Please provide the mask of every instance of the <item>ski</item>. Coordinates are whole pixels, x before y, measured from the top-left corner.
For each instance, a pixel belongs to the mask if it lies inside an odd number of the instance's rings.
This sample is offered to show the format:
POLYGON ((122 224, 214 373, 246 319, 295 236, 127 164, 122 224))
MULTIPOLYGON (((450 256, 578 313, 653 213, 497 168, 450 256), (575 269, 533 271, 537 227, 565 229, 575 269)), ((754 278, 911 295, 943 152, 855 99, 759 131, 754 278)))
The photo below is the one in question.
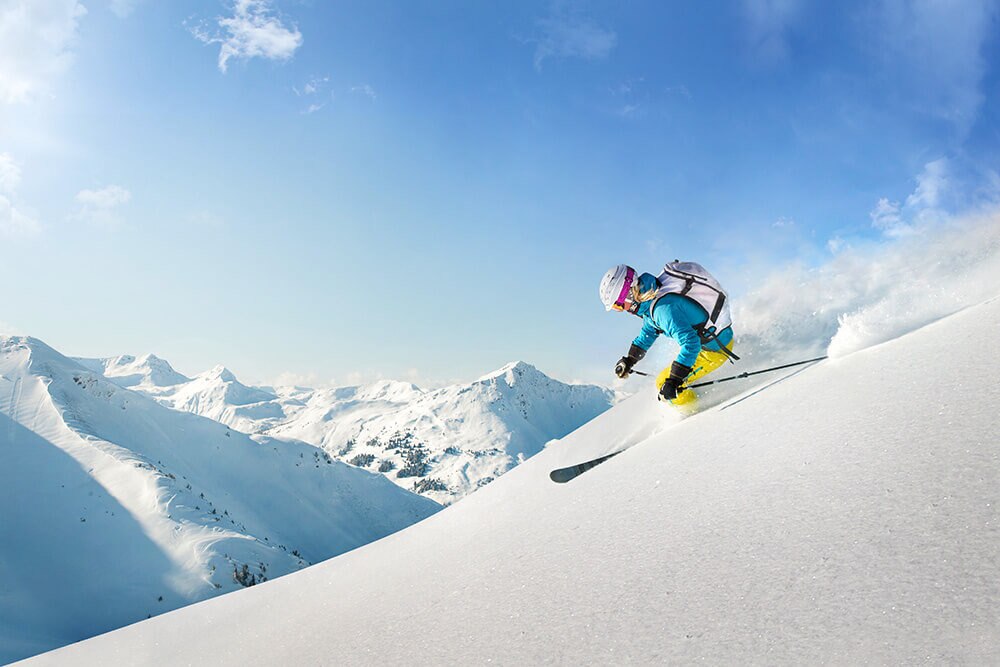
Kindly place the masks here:
POLYGON ((560 483, 565 483, 573 479, 594 467, 621 453, 621 450, 584 462, 567 467, 554 470, 550 472, 550 478, 553 482, 560 483))

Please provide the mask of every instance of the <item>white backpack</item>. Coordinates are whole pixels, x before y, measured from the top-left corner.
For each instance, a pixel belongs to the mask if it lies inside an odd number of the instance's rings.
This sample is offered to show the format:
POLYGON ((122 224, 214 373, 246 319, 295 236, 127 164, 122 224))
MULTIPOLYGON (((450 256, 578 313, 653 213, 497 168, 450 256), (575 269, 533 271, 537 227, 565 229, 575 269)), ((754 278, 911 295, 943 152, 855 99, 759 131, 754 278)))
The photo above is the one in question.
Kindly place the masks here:
MULTIPOLYGON (((732 324, 728 295, 721 285, 704 267, 697 263, 676 260, 666 264, 663 271, 657 278, 660 288, 656 291, 650 311, 655 308, 656 302, 666 294, 678 294, 691 299, 704 308, 709 317, 705 322, 695 326, 703 343, 711 342, 721 332, 732 324)), ((724 346, 719 346, 732 359, 739 358, 726 350, 724 346)))

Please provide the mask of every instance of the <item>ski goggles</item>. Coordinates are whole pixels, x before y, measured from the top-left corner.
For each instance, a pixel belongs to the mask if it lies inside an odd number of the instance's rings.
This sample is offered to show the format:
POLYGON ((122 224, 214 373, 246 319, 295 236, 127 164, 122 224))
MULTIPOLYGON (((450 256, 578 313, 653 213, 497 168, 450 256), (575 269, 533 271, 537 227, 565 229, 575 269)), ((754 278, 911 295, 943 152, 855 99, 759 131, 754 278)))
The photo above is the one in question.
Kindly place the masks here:
POLYGON ((626 276, 619 296, 613 305, 612 308, 619 311, 630 310, 629 296, 632 289, 635 277, 635 270, 629 267, 626 272, 626 276))

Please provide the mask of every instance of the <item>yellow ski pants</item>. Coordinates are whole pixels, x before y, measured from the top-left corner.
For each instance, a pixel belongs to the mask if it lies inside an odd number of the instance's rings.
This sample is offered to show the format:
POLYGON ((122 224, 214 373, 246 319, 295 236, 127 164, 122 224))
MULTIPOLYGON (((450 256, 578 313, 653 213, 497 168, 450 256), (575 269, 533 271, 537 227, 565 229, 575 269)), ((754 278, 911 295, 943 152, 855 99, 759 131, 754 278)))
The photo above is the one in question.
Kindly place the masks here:
MULTIPOLYGON (((725 364, 728 358, 723 352, 719 351, 708 350, 703 348, 698 355, 691 371, 685 379, 684 384, 687 385, 695 382, 721 367, 725 364)), ((689 405, 694 403, 697 397, 693 390, 688 389, 682 392, 674 399, 670 401, 673 405, 689 405)), ((658 392, 670 375, 670 365, 657 376, 656 384, 658 392)), ((732 341, 726 348, 732 351, 732 341)))

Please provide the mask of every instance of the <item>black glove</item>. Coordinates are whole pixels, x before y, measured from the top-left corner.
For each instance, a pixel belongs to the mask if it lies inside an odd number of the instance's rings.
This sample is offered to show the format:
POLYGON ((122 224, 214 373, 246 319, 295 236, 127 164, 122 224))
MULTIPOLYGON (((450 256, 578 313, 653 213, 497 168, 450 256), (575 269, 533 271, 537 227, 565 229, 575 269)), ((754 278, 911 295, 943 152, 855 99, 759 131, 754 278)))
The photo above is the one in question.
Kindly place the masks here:
POLYGON ((625 379, 630 375, 635 364, 645 356, 646 350, 632 344, 627 355, 621 358, 616 365, 614 373, 620 378, 625 379))
POLYGON ((686 366, 674 361, 671 366, 670 375, 660 389, 659 396, 660 400, 669 401, 676 398, 687 376, 691 373, 692 369, 690 366, 686 366))

